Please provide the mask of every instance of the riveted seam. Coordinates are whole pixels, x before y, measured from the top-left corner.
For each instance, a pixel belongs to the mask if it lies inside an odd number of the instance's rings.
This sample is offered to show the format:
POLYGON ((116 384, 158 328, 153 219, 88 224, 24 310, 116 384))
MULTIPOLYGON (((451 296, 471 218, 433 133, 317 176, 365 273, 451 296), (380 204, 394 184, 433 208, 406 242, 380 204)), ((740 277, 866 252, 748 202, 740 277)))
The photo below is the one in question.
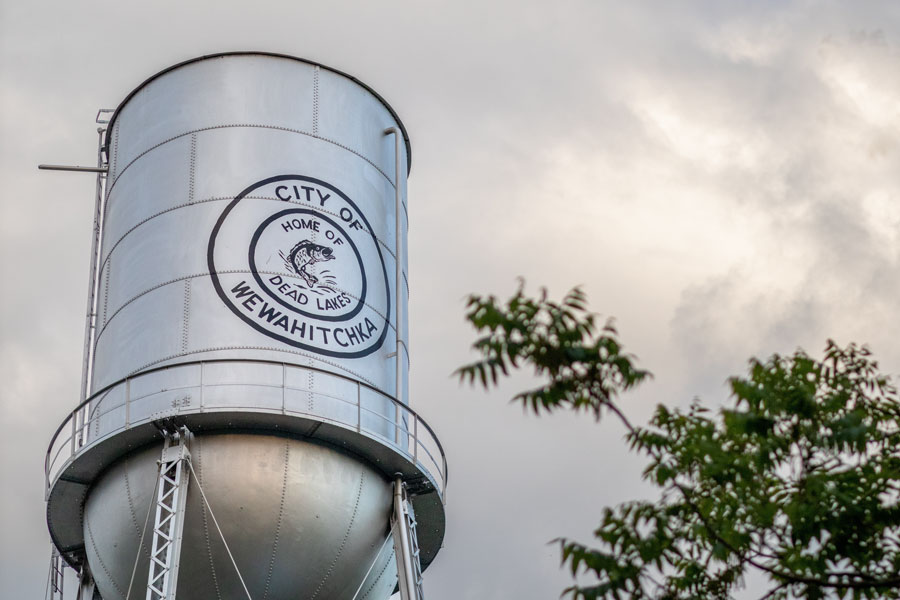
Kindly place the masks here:
POLYGON ((363 486, 365 478, 365 473, 360 474, 360 480, 357 492, 356 500, 351 518, 337 553, 326 572, 323 578, 310 598, 310 600, 315 600, 333 571, 343 552, 358 513, 363 486))
POLYGON ((283 522, 284 510, 289 470, 290 448, 290 441, 285 440, 284 459, 283 482, 278 516, 271 555, 268 570, 264 591, 263 600, 267 599, 273 573, 278 543, 283 522))

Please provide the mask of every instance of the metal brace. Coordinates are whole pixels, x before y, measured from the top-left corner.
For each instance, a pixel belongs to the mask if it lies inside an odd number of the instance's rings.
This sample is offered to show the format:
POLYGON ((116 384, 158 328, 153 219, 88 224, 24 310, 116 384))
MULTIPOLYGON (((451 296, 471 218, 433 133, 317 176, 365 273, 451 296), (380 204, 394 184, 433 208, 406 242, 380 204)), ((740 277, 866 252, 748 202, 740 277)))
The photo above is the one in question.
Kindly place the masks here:
POLYGON ((394 484, 392 527, 396 560, 398 571, 398 585, 400 592, 401 600, 424 600, 422 572, 414 511, 405 485, 399 476, 394 484))
POLYGON ((175 600, 184 522, 184 518, 189 479, 189 470, 184 463, 190 459, 187 443, 190 433, 186 427, 175 429, 161 428, 165 433, 165 441, 159 466, 156 506, 146 600, 175 600))

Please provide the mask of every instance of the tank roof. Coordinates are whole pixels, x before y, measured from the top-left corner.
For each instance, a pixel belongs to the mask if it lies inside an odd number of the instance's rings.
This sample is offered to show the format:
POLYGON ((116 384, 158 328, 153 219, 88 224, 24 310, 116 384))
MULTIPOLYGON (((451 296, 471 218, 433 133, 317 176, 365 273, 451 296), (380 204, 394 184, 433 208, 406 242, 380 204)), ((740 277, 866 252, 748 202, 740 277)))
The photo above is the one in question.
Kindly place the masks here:
POLYGON ((124 106, 143 88, 156 79, 165 74, 187 65, 206 60, 234 56, 265 56, 293 60, 322 68, 347 78, 368 91, 385 106, 397 123, 403 136, 407 154, 407 175, 411 169, 412 156, 410 139, 407 130, 397 114, 384 98, 368 85, 355 77, 346 73, 315 61, 285 54, 261 51, 232 51, 205 55, 187 60, 168 67, 151 76, 131 91, 117 107, 109 121, 104 145, 104 149, 108 149, 110 144, 110 136, 117 118, 124 106))

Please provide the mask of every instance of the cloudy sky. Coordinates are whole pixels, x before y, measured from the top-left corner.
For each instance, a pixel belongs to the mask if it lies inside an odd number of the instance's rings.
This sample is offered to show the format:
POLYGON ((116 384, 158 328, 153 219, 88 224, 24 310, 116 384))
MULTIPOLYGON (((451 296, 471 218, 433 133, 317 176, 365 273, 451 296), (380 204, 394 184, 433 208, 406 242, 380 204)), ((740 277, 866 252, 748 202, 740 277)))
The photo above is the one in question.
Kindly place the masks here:
POLYGON ((869 342, 887 372, 899 372, 900 288, 900 4, 888 1, 624 2, 619 1, 373 2, 83 2, 0 0, 0 290, 0 410, 4 434, 0 443, 0 589, 9 598, 37 598, 43 593, 50 544, 44 520, 42 460, 49 437, 78 397, 93 185, 90 175, 37 173, 37 163, 91 164, 95 160, 97 108, 113 107, 146 77, 175 62, 218 51, 256 49, 303 56, 353 74, 380 92, 398 112, 411 134, 414 161, 410 182, 410 255, 413 404, 439 432, 450 461, 447 544, 425 577, 429 600, 555 598, 568 581, 548 540, 562 535, 588 540, 602 507, 648 493, 637 474, 643 461, 625 454, 619 427, 564 415, 536 420, 505 401, 527 379, 518 379, 492 395, 460 387, 448 375, 466 359, 473 334, 462 325, 464 295, 472 291, 510 294, 519 275, 558 294, 581 283, 598 313, 616 318, 622 337, 656 379, 623 402, 629 415, 641 422, 657 402, 684 405, 697 395, 712 406, 727 401, 723 380, 742 370, 748 357, 802 348, 819 353, 827 340, 869 342))

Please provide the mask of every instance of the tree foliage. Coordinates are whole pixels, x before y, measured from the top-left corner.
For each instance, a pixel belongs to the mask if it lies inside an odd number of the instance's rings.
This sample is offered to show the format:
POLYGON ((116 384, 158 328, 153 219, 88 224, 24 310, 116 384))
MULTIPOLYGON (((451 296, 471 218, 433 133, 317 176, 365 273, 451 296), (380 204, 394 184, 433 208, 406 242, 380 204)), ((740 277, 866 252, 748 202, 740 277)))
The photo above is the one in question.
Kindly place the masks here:
POLYGON ((821 361, 799 350, 792 355, 750 360, 747 374, 730 378, 730 407, 713 412, 695 401, 686 411, 659 404, 648 426, 634 427, 617 404, 621 393, 645 381, 651 374, 637 367, 635 356, 625 353, 612 324, 598 325, 580 289, 571 290, 559 303, 548 300, 546 290, 531 298, 521 288, 507 301, 474 295, 469 298, 466 318, 480 335, 474 345, 481 359, 456 371, 460 379, 489 388, 517 368, 532 368, 542 383, 513 397, 539 414, 568 409, 588 411, 598 419, 608 412, 623 422, 629 447, 649 458, 643 476, 660 490, 656 502, 633 501, 603 510, 592 546, 560 539, 562 559, 573 575, 587 575, 563 592, 574 600, 637 598, 679 599, 731 598, 751 570, 763 572, 771 584, 764 598, 900 598, 900 402, 888 377, 880 373, 867 348, 851 344, 842 348, 829 340, 821 361))

